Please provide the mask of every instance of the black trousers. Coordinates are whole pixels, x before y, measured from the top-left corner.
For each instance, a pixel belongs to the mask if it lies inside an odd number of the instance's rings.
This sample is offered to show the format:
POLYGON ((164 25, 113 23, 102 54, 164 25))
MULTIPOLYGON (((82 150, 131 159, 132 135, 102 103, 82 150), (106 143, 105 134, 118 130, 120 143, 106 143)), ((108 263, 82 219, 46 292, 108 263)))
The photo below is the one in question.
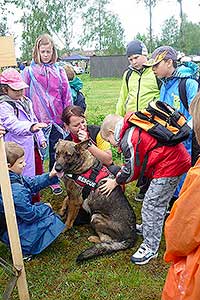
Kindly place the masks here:
POLYGON ((49 137, 49 171, 51 171, 51 169, 52 169, 55 162, 55 145, 58 141, 59 139, 63 139, 63 137, 62 133, 59 132, 53 124, 52 127, 49 137))

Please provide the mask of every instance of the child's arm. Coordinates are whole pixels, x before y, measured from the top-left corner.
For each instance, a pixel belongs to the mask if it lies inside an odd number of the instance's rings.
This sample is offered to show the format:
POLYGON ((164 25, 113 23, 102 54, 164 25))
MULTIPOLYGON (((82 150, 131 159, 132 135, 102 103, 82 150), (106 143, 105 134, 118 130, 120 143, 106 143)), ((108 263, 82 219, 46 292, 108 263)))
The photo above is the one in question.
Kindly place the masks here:
POLYGON ((116 182, 121 185, 127 183, 136 179, 135 168, 135 163, 134 165, 135 159, 135 153, 132 140, 133 130, 134 132, 135 127, 131 127, 130 129, 126 130, 126 132, 123 138, 120 143, 120 145, 124 158, 125 161, 124 164, 119 171, 116 176, 116 182))
POLYGON ((107 178, 103 180, 104 184, 99 187, 100 191, 104 194, 109 195, 116 186, 119 185, 125 184, 138 178, 136 178, 136 176, 134 168, 134 159, 135 161, 134 154, 134 148, 132 143, 131 141, 130 143, 134 128, 131 128, 131 129, 127 131, 125 135, 120 144, 125 159, 125 163, 124 164, 118 172, 115 179, 107 178))
POLYGON ((33 177, 28 177, 24 176, 23 178, 27 185, 31 191, 32 194, 34 194, 47 187, 53 184, 57 184, 59 181, 57 175, 56 177, 56 173, 52 175, 51 171, 50 173, 45 173, 41 175, 37 175, 33 177))
POLYGON ((34 132, 44 127, 46 127, 46 124, 44 123, 39 123, 35 124, 35 123, 28 120, 19 120, 17 116, 15 115, 13 107, 7 103, 4 102, 0 104, 0 118, 2 122, 4 127, 10 132, 15 133, 13 134, 24 136, 28 136, 33 135, 34 132))
POLYGON ((29 189, 28 189, 20 184, 15 184, 15 188, 13 190, 13 196, 16 214, 18 222, 18 223, 23 222, 28 223, 32 223, 36 222, 40 219, 47 216, 52 214, 53 212, 51 208, 47 205, 45 203, 41 203, 41 201, 37 206, 36 204, 32 204, 30 200, 31 198, 29 189))

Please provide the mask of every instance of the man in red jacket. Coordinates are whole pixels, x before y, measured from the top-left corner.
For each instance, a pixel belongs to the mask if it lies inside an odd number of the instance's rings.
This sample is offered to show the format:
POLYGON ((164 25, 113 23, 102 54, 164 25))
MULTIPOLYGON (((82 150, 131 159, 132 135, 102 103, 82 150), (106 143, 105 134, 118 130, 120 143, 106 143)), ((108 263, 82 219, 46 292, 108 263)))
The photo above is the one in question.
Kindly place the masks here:
POLYGON ((131 113, 128 113, 125 118, 115 115, 108 115, 104 120, 102 124, 100 133, 103 138, 114 146, 119 148, 123 154, 125 159, 125 163, 118 172, 115 179, 108 178, 100 188, 103 194, 110 194, 116 186, 130 182, 139 178, 146 153, 149 151, 147 164, 145 169, 144 176, 151 179, 150 185, 145 195, 142 207, 142 224, 138 228, 143 237, 143 241, 136 253, 132 255, 131 260, 133 263, 141 265, 148 263, 153 258, 157 257, 160 242, 162 234, 162 230, 167 208, 170 200, 177 186, 182 174, 188 171, 191 165, 191 159, 182 143, 174 146, 163 146, 155 147, 158 141, 148 133, 133 125, 128 121, 131 113))

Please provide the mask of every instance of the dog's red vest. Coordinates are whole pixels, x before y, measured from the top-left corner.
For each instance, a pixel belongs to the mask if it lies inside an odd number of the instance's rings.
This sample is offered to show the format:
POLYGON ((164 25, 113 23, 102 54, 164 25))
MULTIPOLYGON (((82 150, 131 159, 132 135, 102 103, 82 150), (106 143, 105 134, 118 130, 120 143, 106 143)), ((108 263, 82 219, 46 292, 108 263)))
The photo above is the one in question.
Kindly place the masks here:
POLYGON ((79 185, 83 187, 87 186, 92 190, 94 190, 96 187, 99 181, 104 178, 110 175, 111 174, 107 167, 106 166, 102 166, 98 171, 98 173, 97 173, 95 171, 97 170, 93 169, 90 169, 86 172, 82 174, 78 175, 73 175, 72 177, 76 182, 79 185), (91 178, 94 176, 92 176, 94 172, 97 174, 95 174, 94 178, 91 178))

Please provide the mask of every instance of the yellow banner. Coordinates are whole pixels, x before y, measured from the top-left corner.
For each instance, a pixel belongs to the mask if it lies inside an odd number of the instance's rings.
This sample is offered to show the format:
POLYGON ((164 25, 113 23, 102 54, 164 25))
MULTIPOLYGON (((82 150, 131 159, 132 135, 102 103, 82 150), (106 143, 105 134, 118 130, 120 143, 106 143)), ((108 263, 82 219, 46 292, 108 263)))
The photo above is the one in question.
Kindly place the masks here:
POLYGON ((0 67, 8 67, 17 66, 16 57, 15 55, 14 40, 13 36, 0 36, 0 67))

